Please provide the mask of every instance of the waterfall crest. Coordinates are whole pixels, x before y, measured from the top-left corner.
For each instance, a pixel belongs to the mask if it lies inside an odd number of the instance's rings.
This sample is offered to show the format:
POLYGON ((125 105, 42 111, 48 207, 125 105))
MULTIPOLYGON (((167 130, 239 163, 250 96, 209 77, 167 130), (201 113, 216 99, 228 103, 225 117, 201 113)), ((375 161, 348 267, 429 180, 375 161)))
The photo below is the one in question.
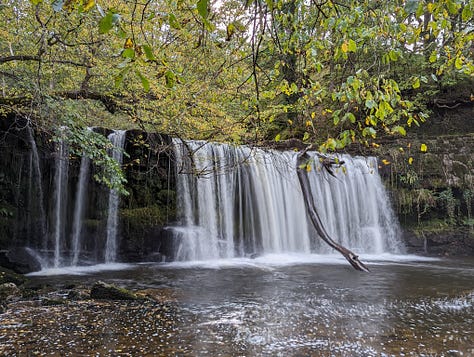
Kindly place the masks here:
MULTIPOLYGON (((178 260, 199 260, 225 258, 265 253, 309 252, 328 253, 332 250, 320 243, 313 228, 309 224, 296 173, 296 153, 271 151, 189 140, 184 146, 180 141, 174 140, 178 174, 177 187, 180 228, 174 228, 176 245, 173 259, 178 260)), ((345 246, 359 253, 378 254, 386 252, 398 253, 402 248, 399 238, 398 224, 377 170, 376 158, 351 157, 345 154, 340 158, 346 163, 344 169, 338 169, 333 178, 323 170, 316 153, 311 154, 314 162, 309 177, 311 187, 318 210, 329 234, 345 246)))

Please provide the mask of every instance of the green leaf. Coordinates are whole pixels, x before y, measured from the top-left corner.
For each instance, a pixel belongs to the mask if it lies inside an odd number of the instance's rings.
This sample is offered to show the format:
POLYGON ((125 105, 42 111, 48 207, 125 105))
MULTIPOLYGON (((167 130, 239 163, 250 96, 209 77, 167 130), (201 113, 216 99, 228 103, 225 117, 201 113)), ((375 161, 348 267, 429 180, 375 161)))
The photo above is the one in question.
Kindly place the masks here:
POLYGON ((171 28, 177 29, 181 29, 181 25, 174 14, 172 13, 170 13, 169 16, 169 24, 171 28))
POLYGON ((174 73, 170 70, 167 70, 165 73, 165 81, 166 87, 171 88, 173 88, 175 85, 176 81, 176 77, 174 73))
POLYGON ((401 126, 395 126, 392 130, 393 133, 398 133, 403 136, 406 136, 406 132, 405 128, 404 128, 401 126))
POLYGON ((140 79, 144 90, 145 92, 149 92, 150 88, 150 84, 148 80, 140 71, 136 70, 136 73, 140 79))
POLYGON ((413 84, 412 85, 413 88, 416 89, 420 87, 420 78, 416 77, 414 80, 413 84))
POLYGON ((209 0, 199 0, 197 3, 197 8, 198 12, 201 16, 203 19, 207 19, 208 15, 208 6, 209 0))
POLYGON ((462 21, 466 22, 472 19, 473 14, 471 9, 469 5, 465 5, 462 12, 462 21))
POLYGON ((430 63, 432 63, 436 62, 437 58, 437 51, 435 50, 434 49, 430 55, 429 60, 430 63))
POLYGON ((355 123, 356 122, 356 118, 354 114, 350 112, 346 114, 347 117, 351 123, 355 123))
POLYGON ((364 137, 369 136, 375 138, 376 134, 376 130, 372 127, 367 127, 363 129, 362 134, 364 137))
POLYGON ((310 137, 310 134, 307 132, 305 132, 303 137, 303 141, 307 141, 310 137))
POLYGON ((348 43, 348 51, 351 52, 356 52, 357 48, 356 42, 354 40, 350 39, 348 43))
POLYGON ((448 10, 450 14, 455 15, 457 14, 458 10, 458 6, 455 1, 451 0, 448 0, 447 3, 448 10))
POLYGON ((275 140, 277 142, 279 142, 281 139, 281 135, 279 132, 275 137, 274 141, 275 140))
POLYGON ((378 105, 377 104, 373 99, 367 99, 365 102, 365 106, 370 109, 374 108, 378 105))
POLYGON ((155 61, 156 59, 156 58, 153 53, 152 48, 148 45, 143 45, 142 48, 144 52, 147 59, 151 61, 155 61))
POLYGON ((115 87, 117 87, 121 86, 122 83, 126 74, 129 72, 130 68, 131 67, 124 67, 115 78, 114 83, 115 81, 115 87))
POLYGON ((132 48, 126 48, 128 49, 124 49, 121 54, 123 58, 135 59, 135 50, 132 48))
POLYGON ((389 51, 389 56, 392 61, 397 61, 398 59, 398 53, 396 51, 392 50, 389 51))
POLYGON ((457 57, 455 61, 455 68, 459 70, 462 69, 463 65, 463 62, 461 58, 459 57, 457 57))
POLYGON ((110 11, 108 11, 104 18, 103 16, 99 22, 99 33, 101 34, 105 34, 109 32, 112 29, 113 25, 113 19, 114 13, 113 13, 110 11))
POLYGON ((30 0, 30 1, 33 5, 37 5, 43 2, 41 1, 43 0, 30 0))

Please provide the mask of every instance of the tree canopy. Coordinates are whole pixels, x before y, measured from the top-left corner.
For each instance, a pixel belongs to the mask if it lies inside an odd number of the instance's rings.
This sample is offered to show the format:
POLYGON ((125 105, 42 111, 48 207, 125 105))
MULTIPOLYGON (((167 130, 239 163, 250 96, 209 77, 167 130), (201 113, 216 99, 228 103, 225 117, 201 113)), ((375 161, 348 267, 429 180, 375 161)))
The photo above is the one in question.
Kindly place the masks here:
POLYGON ((472 80, 474 71, 474 0, 409 0, 405 1, 297 0, 177 0, 154 1, 150 0, 5 0, 0 6, 0 113, 13 113, 33 120, 44 128, 54 129, 64 125, 79 128, 90 125, 124 128, 137 126, 185 138, 207 139, 256 144, 266 140, 294 138, 317 145, 322 151, 341 149, 354 142, 376 146, 379 135, 405 135, 407 128, 425 121, 428 116, 427 106, 445 86, 467 79, 472 80))

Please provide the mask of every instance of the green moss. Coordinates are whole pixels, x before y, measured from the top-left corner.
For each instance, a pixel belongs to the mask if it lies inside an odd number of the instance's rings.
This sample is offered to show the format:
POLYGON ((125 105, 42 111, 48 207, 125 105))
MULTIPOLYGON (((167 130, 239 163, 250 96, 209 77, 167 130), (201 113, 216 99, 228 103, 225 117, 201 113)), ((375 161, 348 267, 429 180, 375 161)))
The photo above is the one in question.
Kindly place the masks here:
POLYGON ((448 231, 453 231, 454 227, 447 220, 437 219, 432 219, 430 220, 425 220, 421 222, 415 226, 411 227, 414 233, 418 236, 423 236, 427 234, 437 234, 448 231))
POLYGON ((129 209, 121 209, 120 214, 123 224, 133 227, 138 228, 143 228, 155 226, 161 226, 165 224, 169 221, 174 217, 174 210, 163 206, 153 205, 145 207, 129 209))

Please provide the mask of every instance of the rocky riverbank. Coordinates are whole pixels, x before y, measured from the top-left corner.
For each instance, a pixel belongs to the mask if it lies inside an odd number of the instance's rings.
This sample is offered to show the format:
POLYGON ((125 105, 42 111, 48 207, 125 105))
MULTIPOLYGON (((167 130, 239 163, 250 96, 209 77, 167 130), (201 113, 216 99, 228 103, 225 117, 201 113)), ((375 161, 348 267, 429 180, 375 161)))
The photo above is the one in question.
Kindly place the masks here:
POLYGON ((127 356, 152 354, 173 355, 186 351, 168 340, 176 330, 178 321, 174 299, 167 289, 149 289, 132 291, 112 284, 97 282, 91 285, 65 285, 60 286, 38 285, 15 273, 2 269, 0 273, 0 356, 25 355, 41 355, 46 351, 51 354, 65 356, 90 355, 122 355, 120 351, 127 351, 127 356))

